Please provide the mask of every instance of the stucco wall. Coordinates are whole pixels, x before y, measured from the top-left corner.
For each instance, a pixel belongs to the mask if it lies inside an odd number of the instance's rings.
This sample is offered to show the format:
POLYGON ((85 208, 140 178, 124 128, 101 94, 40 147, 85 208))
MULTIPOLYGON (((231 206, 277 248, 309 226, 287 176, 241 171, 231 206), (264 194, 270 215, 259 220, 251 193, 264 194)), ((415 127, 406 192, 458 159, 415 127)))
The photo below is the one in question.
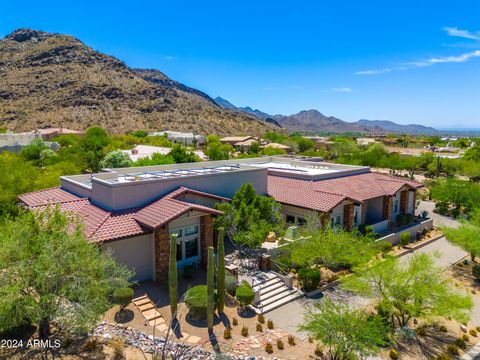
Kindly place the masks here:
POLYGON ((135 275, 133 279, 137 281, 154 279, 154 239, 153 234, 147 234, 141 236, 124 239, 106 243, 101 245, 102 250, 107 251, 112 251, 114 258, 120 263, 129 267, 135 271, 135 275))
POLYGON ((382 220, 382 213, 383 199, 384 198, 381 197, 377 198, 371 199, 365 202, 365 206, 366 216, 365 222, 368 224, 376 223, 382 220))

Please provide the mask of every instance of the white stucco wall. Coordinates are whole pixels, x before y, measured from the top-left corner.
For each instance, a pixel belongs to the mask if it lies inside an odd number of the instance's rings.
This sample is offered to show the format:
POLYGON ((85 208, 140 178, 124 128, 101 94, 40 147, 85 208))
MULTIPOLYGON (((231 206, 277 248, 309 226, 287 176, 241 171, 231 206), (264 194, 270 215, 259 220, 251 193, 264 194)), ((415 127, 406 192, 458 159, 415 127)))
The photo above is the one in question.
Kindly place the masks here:
POLYGON ((135 271, 135 275, 133 280, 138 281, 154 279, 155 275, 154 266, 155 262, 154 257, 154 237, 152 233, 135 237, 123 239, 102 244, 101 247, 103 251, 112 251, 113 255, 116 261, 127 266, 135 271))

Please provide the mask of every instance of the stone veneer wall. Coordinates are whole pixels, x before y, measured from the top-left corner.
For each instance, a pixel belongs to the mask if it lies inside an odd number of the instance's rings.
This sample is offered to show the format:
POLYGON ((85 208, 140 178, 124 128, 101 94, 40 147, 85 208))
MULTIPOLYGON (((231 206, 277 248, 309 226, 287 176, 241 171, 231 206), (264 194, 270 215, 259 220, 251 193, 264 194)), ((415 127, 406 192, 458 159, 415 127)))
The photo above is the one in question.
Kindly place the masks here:
POLYGON ((201 263, 203 268, 206 269, 208 260, 208 246, 214 246, 214 236, 213 217, 210 215, 205 215, 200 218, 200 230, 201 252, 201 263))
POLYGON ((165 225, 154 231, 154 237, 155 245, 154 243, 155 253, 155 265, 156 283, 166 283, 168 279, 169 248, 169 242, 168 225, 165 225))
POLYGON ((352 203, 344 205, 344 225, 347 230, 352 230, 353 226, 354 218, 354 205, 355 204, 352 203))
POLYGON ((405 214, 408 213, 408 205, 409 191, 407 190, 402 190, 400 196, 400 212, 401 214, 405 214))
POLYGON ((390 225, 392 222, 392 197, 388 196, 384 196, 383 199, 382 215, 383 219, 388 219, 390 225))

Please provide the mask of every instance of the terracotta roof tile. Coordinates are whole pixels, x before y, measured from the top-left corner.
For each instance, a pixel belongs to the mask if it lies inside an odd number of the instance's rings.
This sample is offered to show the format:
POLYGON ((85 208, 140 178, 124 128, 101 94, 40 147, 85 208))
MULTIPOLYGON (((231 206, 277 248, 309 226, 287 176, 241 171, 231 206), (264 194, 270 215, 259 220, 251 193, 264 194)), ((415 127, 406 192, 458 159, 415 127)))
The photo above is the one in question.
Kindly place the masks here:
POLYGON ((26 204, 28 206, 36 206, 48 204, 52 204, 70 201, 77 200, 81 198, 63 190, 58 187, 54 187, 56 188, 51 188, 28 193, 23 194, 18 196, 19 200, 26 204))

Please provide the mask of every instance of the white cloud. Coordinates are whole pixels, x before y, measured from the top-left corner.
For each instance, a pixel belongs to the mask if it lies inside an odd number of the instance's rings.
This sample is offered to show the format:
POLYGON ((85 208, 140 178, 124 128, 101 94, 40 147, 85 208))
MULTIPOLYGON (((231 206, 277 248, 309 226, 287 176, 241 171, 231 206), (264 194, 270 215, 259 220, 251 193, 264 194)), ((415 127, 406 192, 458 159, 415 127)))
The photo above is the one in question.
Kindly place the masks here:
POLYGON ((428 59, 424 61, 414 62, 406 65, 410 65, 413 67, 424 67, 431 66, 436 64, 445 63, 460 63, 465 62, 471 59, 471 58, 480 57, 480 50, 475 50, 475 51, 463 54, 457 56, 437 57, 428 59))
POLYGON ((331 91, 336 92, 344 92, 346 93, 355 91, 351 88, 347 87, 342 87, 340 88, 332 88, 331 91))
POLYGON ((462 30, 455 27, 444 27, 443 30, 450 36, 454 37, 458 37, 475 40, 480 40, 480 35, 478 32, 474 34, 467 30, 462 30))
POLYGON ((389 68, 383 68, 381 69, 376 69, 368 70, 358 71, 353 74, 357 75, 376 75, 390 72, 393 70, 389 68))

